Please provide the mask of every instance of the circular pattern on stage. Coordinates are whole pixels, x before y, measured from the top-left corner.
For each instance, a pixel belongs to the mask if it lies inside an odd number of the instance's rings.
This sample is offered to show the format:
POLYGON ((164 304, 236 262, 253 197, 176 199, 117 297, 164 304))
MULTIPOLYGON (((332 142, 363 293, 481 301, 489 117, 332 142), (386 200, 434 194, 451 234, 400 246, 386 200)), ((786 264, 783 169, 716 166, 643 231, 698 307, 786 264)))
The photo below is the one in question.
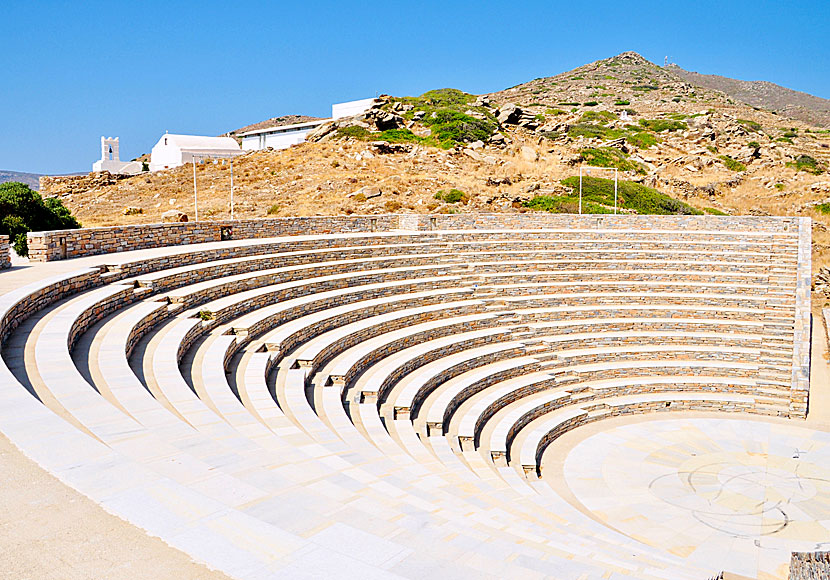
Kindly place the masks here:
POLYGON ((564 466, 565 481, 580 503, 603 523, 641 541, 690 559, 693 563, 755 577, 785 578, 791 551, 830 550, 830 433, 789 424, 731 419, 688 419, 643 421, 620 426, 588 437, 569 451, 564 466))

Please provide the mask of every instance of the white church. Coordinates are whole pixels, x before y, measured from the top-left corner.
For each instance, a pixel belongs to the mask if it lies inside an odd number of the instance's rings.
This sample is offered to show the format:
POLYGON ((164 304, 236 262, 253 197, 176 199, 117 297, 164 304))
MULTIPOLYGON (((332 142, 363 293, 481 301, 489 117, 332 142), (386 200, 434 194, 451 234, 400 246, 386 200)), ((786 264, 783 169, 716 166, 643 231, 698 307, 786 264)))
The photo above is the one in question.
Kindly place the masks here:
POLYGON ((150 171, 157 171, 177 167, 189 163, 194 160, 199 161, 203 159, 223 159, 232 158, 242 154, 243 152, 236 140, 230 137, 217 137, 171 134, 165 133, 152 149, 151 154, 150 171))

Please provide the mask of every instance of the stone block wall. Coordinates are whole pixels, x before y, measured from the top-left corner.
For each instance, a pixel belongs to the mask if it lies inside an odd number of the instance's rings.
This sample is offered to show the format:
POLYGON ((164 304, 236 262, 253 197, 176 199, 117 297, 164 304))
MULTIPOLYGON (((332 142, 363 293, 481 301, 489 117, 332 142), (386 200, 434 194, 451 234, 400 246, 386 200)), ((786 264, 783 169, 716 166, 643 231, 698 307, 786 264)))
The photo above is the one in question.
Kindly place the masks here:
POLYGON ((0 270, 12 267, 11 266, 10 251, 10 244, 9 237, 7 236, 0 235, 0 270))
POLYGON ((28 233, 29 255, 31 261, 49 261, 101 254, 161 247, 239 239, 264 238, 292 235, 384 231, 397 228, 397 216, 390 215, 377 216, 341 216, 220 221, 138 225, 32 232, 28 233))
POLYGON ((647 229, 706 231, 727 231, 731 230, 791 234, 799 231, 800 221, 808 218, 773 217, 594 215, 528 213, 514 214, 397 215, 298 217, 122 226, 41 232, 31 232, 28 236, 30 259, 34 261, 48 261, 131 250, 236 239, 264 238, 291 235, 386 231, 397 229, 419 230, 526 229, 647 229))
POLYGON ((821 552, 793 552, 791 556, 789 575, 789 580, 820 580, 830 578, 830 552, 825 551, 821 552))

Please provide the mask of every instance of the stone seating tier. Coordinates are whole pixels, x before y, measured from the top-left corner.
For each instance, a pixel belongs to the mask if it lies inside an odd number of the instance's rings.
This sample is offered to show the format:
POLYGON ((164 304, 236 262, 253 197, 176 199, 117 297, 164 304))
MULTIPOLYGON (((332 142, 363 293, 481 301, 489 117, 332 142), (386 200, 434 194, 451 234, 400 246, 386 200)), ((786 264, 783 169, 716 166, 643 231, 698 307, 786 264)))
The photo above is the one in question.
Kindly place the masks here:
MULTIPOLYGON (((605 217, 531 216, 526 230, 484 230, 497 222, 491 216, 385 216, 328 222, 354 231, 311 235, 292 220, 292 237, 272 238, 276 222, 256 234, 252 224, 233 223, 232 231, 193 227, 185 236, 207 236, 209 243, 85 259, 85 266, 0 294, 0 335, 6 345, 20 345, 22 356, 3 356, 2 428, 50 470, 129 519, 207 564, 241 578, 335 575, 346 570, 355 577, 414 577, 429 569, 443 575, 694 578, 708 575, 677 556, 633 541, 582 514, 556 493, 539 488, 544 453, 566 432, 614 416, 689 411, 804 417, 807 406, 805 321, 809 321, 809 223, 805 220, 605 217), (38 442, 33 429, 72 443, 60 458, 38 442), (13 406, 31 413, 25 421, 14 419, 13 406)), ((60 245, 61 232, 44 234, 41 255, 105 252, 119 244, 113 230, 80 233, 88 242, 60 245)), ((171 230, 152 228, 147 244, 162 242, 171 230)))

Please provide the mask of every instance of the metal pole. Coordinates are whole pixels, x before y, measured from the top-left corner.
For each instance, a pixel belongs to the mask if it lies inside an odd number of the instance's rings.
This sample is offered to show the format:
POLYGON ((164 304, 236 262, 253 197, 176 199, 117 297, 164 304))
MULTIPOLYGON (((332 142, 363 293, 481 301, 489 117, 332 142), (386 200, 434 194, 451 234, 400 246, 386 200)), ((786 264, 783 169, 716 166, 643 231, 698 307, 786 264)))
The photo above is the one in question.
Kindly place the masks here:
POLYGON ((197 186, 195 160, 195 156, 196 155, 192 156, 193 172, 194 194, 194 205, 195 221, 198 221, 198 205, 197 186))
POLYGON ((580 166, 579 171, 579 213, 581 216, 582 212, 582 166, 580 166))
POLYGON ((618 172, 616 168, 615 168, 614 191, 614 210, 615 216, 617 213, 617 207, 618 185, 618 172))
POLYGON ((230 160, 230 176, 231 198, 231 206, 230 210, 231 214, 231 220, 235 219, 234 218, 234 194, 233 171, 233 157, 230 160))

